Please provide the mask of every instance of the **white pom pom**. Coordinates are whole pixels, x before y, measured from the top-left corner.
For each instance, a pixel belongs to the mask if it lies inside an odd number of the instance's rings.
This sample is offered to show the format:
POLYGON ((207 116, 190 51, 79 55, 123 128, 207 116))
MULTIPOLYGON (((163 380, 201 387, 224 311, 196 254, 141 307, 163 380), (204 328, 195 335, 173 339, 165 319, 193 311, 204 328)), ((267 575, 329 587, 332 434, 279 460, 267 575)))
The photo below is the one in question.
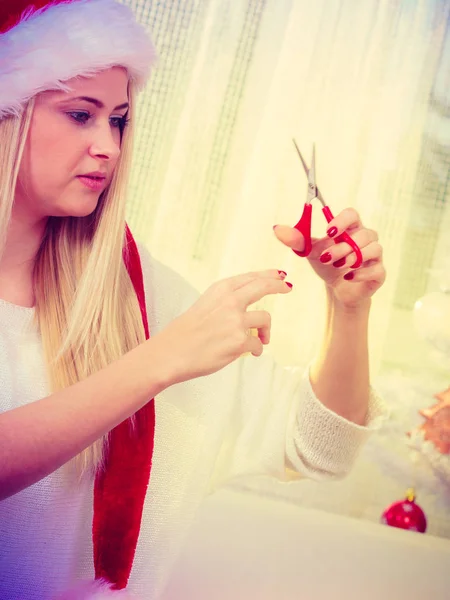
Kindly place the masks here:
POLYGON ((81 582, 72 588, 64 592, 54 600, 139 600, 127 590, 115 590, 111 589, 111 585, 107 582, 103 580, 97 580, 93 581, 87 581, 81 582))

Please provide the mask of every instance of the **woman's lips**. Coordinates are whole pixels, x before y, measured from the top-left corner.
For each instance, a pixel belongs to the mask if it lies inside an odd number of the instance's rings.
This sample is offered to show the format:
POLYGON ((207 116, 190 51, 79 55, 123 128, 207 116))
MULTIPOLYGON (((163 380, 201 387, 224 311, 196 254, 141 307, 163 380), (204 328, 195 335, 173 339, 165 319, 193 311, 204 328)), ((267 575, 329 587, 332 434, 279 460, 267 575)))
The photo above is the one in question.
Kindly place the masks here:
POLYGON ((103 189, 106 185, 106 178, 96 178, 88 176, 78 176, 77 178, 87 187, 93 191, 99 191, 103 189))

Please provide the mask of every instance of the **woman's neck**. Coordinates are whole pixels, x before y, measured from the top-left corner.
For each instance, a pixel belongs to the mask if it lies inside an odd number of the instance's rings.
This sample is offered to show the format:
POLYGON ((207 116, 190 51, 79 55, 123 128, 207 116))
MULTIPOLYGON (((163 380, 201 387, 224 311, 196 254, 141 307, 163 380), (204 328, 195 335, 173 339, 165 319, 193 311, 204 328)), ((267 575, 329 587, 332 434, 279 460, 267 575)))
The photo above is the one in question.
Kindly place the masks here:
POLYGON ((27 307, 33 307, 35 303, 32 278, 35 259, 45 231, 46 220, 41 220, 33 223, 24 219, 19 219, 13 215, 10 221, 6 241, 0 261, 0 298, 17 305, 27 307))

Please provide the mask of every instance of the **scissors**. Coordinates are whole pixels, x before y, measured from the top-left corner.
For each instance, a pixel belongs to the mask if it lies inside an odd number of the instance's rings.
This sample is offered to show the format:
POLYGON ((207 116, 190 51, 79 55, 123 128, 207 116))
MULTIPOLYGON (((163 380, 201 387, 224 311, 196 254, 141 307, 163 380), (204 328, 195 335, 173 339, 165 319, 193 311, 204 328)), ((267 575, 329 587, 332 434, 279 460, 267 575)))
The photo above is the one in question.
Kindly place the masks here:
MULTIPOLYGON (((305 246, 303 251, 293 250, 297 255, 304 257, 309 255, 312 249, 311 232, 312 201, 317 198, 323 206, 322 210, 328 223, 334 218, 330 209, 326 204, 316 184, 315 173, 315 148, 313 145, 312 161, 309 169, 294 139, 293 141, 298 154, 302 162, 303 167, 308 178, 308 182, 307 199, 305 203, 303 213, 299 221, 294 227, 303 235, 305 242, 305 246)), ((360 248, 347 232, 344 232, 334 239, 335 243, 345 242, 349 244, 356 256, 356 261, 350 268, 357 268, 361 265, 363 260, 360 248)))

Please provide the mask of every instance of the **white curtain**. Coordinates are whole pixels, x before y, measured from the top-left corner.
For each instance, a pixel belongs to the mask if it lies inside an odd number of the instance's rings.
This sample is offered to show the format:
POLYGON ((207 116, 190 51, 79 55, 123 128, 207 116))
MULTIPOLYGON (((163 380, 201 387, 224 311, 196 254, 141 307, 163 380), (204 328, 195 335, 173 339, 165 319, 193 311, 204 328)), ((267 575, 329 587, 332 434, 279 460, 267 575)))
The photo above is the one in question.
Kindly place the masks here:
MULTIPOLYGON (((386 284, 375 296, 370 322, 371 376, 395 412, 389 431, 375 437, 349 478, 331 487, 309 481, 285 487, 272 481, 247 481, 247 488, 327 510, 377 521, 386 504, 402 497, 406 487, 418 484, 419 501, 429 517, 429 533, 450 536, 449 508, 437 486, 420 484, 413 464, 406 455, 404 434, 419 421, 418 408, 431 405, 433 394, 448 385, 448 364, 439 364, 414 328, 413 307, 417 298, 438 288, 439 277, 450 281, 450 67, 449 2, 445 0, 165 0, 121 0, 130 5, 152 33, 161 60, 139 102, 139 127, 128 214, 130 227, 156 257, 181 273, 201 291, 220 278, 254 269, 283 268, 295 287, 289 296, 269 297, 259 304, 273 314, 272 343, 264 349, 285 365, 305 364, 314 354, 323 324, 325 294, 306 262, 276 241, 271 228, 275 223, 295 225, 301 214, 306 194, 306 180, 291 140, 294 136, 308 158, 315 141, 318 183, 334 214, 350 205, 356 207, 367 225, 378 230, 388 273, 386 284)), ((314 234, 323 235, 327 227, 319 206, 314 206, 314 234)))
MULTIPOLYGON (((312 357, 323 326, 324 290, 306 263, 278 242, 272 233, 272 224, 296 224, 306 196, 306 181, 292 142, 293 136, 308 157, 315 141, 318 183, 334 214, 350 204, 359 210, 365 223, 379 231, 389 276, 373 305, 370 334, 372 374, 389 363, 393 316, 405 308, 398 280, 409 264, 403 253, 408 236, 431 92, 442 57, 448 17, 448 3, 436 0, 368 0, 360 3, 353 0, 195 0, 177 1, 121 0, 130 5, 152 33, 159 55, 159 65, 139 103, 139 130, 127 220, 135 233, 158 259, 172 266, 202 291, 215 280, 252 269, 281 268, 287 271, 295 293, 263 300, 258 306, 269 310, 273 318, 273 341, 267 349, 281 364, 304 364, 312 357)), ((326 224, 318 204, 313 213, 315 235, 324 235, 326 224)), ((425 286, 433 256, 415 276, 421 290, 425 286)), ((397 361, 403 355, 410 356, 410 343, 395 353, 397 361)), ((409 317, 393 319, 409 328, 409 317)))

